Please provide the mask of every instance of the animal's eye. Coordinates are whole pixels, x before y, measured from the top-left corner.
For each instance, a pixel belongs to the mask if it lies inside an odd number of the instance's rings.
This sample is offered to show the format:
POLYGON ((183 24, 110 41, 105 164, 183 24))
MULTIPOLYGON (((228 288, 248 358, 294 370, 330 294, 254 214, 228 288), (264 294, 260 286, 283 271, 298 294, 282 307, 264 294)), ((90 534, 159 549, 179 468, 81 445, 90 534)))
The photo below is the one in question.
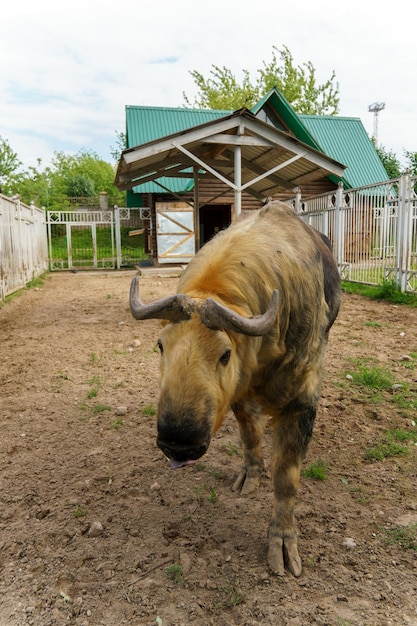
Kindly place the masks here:
POLYGON ((222 365, 226 365, 229 362, 231 354, 231 350, 229 349, 227 350, 226 350, 220 358, 219 360, 222 365))
POLYGON ((159 340, 158 339, 157 346, 159 350, 161 355, 163 354, 163 346, 161 341, 159 340))

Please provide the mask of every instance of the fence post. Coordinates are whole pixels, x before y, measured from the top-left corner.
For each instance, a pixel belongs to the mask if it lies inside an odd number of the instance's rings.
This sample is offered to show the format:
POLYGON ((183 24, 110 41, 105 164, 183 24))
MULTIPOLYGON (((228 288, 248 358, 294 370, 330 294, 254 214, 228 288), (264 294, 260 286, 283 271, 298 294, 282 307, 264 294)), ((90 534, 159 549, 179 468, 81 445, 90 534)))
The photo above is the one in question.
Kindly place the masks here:
POLYGON ((397 287, 404 293, 407 289, 408 266, 410 238, 411 184, 410 175, 407 171, 399 180, 399 193, 398 214, 396 250, 396 267, 397 265, 396 277, 397 287))
POLYGON ((302 208, 301 201, 301 187, 298 187, 295 197, 295 207, 294 205, 295 212, 298 216, 301 212, 301 206, 302 208))
POLYGON ((339 271, 344 264, 344 215, 342 210, 343 204, 343 183, 339 181, 335 197, 335 231, 334 254, 339 271))
POLYGON ((117 269, 121 269, 122 262, 121 245, 121 241, 120 218, 120 211, 119 207, 115 204, 113 214, 114 218, 115 228, 115 232, 116 254, 116 263, 117 269))

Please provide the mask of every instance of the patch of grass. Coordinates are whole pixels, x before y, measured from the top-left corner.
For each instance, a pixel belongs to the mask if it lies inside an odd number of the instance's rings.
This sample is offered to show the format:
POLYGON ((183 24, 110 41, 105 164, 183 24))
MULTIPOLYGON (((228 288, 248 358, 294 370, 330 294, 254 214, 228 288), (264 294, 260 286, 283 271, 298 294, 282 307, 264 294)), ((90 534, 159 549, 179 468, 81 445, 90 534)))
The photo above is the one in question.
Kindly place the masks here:
POLYGON ((325 462, 321 460, 317 460, 319 461, 311 463, 305 470, 304 468, 301 472, 302 476, 310 479, 319 480, 323 481, 327 479, 328 468, 325 462))
POLYGON ((387 437, 392 440, 402 442, 408 441, 417 442, 417 429, 410 430, 398 429, 398 428, 387 432, 387 437))
POLYGON ((74 512, 74 517, 78 519, 86 516, 88 512, 88 510, 80 505, 77 505, 77 506, 74 512))
POLYGON ((351 624, 352 624, 350 620, 339 617, 337 617, 337 626, 351 626, 351 624))
POLYGON ((217 480, 224 480, 225 478, 225 473, 223 470, 219 469, 210 469, 209 471, 210 475, 214 477, 217 480))
POLYGON ((407 369, 412 370, 412 371, 416 368, 417 364, 417 353, 413 352, 408 353, 408 357, 410 357, 410 360, 405 359, 400 362, 401 365, 407 369))
POLYGON ((91 377, 87 382, 90 386, 100 386, 101 382, 100 377, 96 375, 95 375, 91 377))
POLYGON ((406 444, 410 442, 417 443, 417 430, 414 426, 411 430, 407 430, 400 428, 387 431, 382 439, 373 447, 368 449, 365 453, 366 458, 371 461, 378 461, 397 456, 404 456, 409 454, 409 449, 406 444))
POLYGON ((226 446, 226 450, 228 455, 231 456, 237 455, 241 458, 243 457, 243 453, 241 449, 236 445, 231 442, 228 442, 226 446))
POLYGON ((217 498, 217 494, 215 490, 214 489, 210 489, 209 494, 209 501, 212 503, 216 502, 217 498))
POLYGON ((71 380, 71 378, 69 374, 65 372, 61 372, 57 375, 57 379, 58 378, 65 380, 71 380))
POLYGON ((123 420, 120 416, 110 421, 111 428, 118 430, 119 429, 123 426, 123 420))
POLYGON ((210 488, 205 485, 200 486, 195 488, 195 493, 200 504, 203 500, 205 496, 205 494, 208 494, 208 499, 210 503, 213 503, 217 501, 217 494, 214 488, 210 488))
POLYGON ((98 389, 97 387, 93 387, 88 391, 87 396, 87 398, 90 399, 95 398, 98 394, 98 389))
POLYGON ((417 410, 417 397, 413 394, 406 390, 404 391, 397 392, 392 396, 392 401, 400 410, 400 414, 404 416, 408 418, 410 411, 412 415, 415 415, 417 410))
POLYGON ((112 408, 112 407, 108 405, 104 405, 100 403, 96 403, 92 408, 93 415, 94 414, 99 414, 106 411, 110 411, 112 408))
POLYGON ((368 321, 370 322, 366 322, 362 325, 368 327, 372 327, 379 328, 383 326, 381 323, 377 322, 376 322, 368 321))
POLYGON ((410 549, 416 551, 417 551, 417 523, 409 526, 397 526, 392 529, 384 529, 385 538, 387 542, 391 545, 396 545, 406 550, 410 549))
POLYGON ((155 416, 157 413, 157 409, 151 404, 143 407, 142 410, 143 414, 147 416, 155 416))
POLYGON ((89 356, 90 360, 93 364, 96 364, 98 361, 98 357, 97 353, 93 352, 91 352, 89 356))
POLYGON ((390 281, 384 281, 380 286, 375 286, 345 281, 342 281, 342 288, 344 292, 361 295, 373 299, 382 300, 396 304, 404 305, 412 307, 417 307, 417 295, 406 293, 399 291, 395 284, 390 281))
POLYGON ((40 288, 43 284, 49 273, 44 273, 38 277, 34 278, 30 281, 22 288, 17 290, 10 294, 5 297, 4 301, 0 301, 0 310, 6 303, 10 302, 21 295, 27 289, 35 288, 40 288))
POLYGON ((245 601, 245 595, 238 586, 231 581, 227 577, 223 583, 219 585, 219 589, 222 593, 223 597, 220 602, 215 604, 216 608, 231 608, 237 606, 245 601))
POLYGON ((394 441, 381 441, 375 446, 369 449, 365 452, 365 456, 368 460, 373 461, 380 461, 389 458, 403 455, 407 455, 409 452, 407 447, 394 441))
POLYGON ((179 584, 182 585, 185 583, 183 569, 181 565, 180 564, 176 564, 174 563, 167 568, 165 572, 168 578, 170 578, 175 584, 179 584))
POLYGON ((369 497, 364 491, 364 489, 362 485, 358 485, 360 486, 348 488, 351 494, 360 504, 364 504, 368 502, 369 498, 369 497))
POLYGON ((29 289, 34 288, 38 288, 42 287, 44 283, 48 273, 44 273, 39 276, 34 278, 26 284, 26 288, 29 289))
POLYGON ((387 366, 383 366, 383 367, 375 365, 371 366, 364 364, 359 361, 357 363, 357 369, 346 372, 351 378, 352 383, 358 386, 369 388, 375 390, 386 390, 391 389, 394 383, 394 376, 387 366))

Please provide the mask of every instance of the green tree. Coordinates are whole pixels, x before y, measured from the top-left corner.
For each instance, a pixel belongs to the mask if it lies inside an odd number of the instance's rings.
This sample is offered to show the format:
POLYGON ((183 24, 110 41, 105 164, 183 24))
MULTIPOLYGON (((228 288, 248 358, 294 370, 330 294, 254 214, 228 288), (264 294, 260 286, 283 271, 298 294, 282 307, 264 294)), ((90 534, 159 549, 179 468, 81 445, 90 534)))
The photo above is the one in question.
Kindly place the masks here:
POLYGON ((94 152, 82 149, 75 155, 69 155, 62 152, 55 152, 52 162, 53 176, 57 185, 61 186, 66 194, 71 180, 86 181, 87 177, 90 180, 94 188, 95 193, 99 193, 102 191, 108 192, 109 196, 113 196, 117 194, 117 190, 114 185, 115 172, 111 164, 104 161, 94 152))
POLYGON ((198 90, 193 102, 183 93, 186 106, 192 106, 200 108, 235 110, 244 107, 250 108, 266 94, 275 85, 283 94, 297 113, 323 115, 334 115, 338 113, 340 100, 339 95, 339 86, 335 79, 335 72, 322 84, 317 83, 315 68, 310 61, 299 66, 295 66, 293 57, 288 48, 284 45, 281 50, 274 46, 272 52, 272 58, 270 62, 263 62, 263 67, 257 71, 257 77, 253 82, 248 70, 243 70, 243 78, 241 83, 230 69, 213 65, 208 79, 196 70, 190 71, 198 90))
POLYGON ((404 151, 404 154, 407 161, 407 168, 412 175, 417 175, 417 152, 408 151, 404 151))
POLYGON ((42 161, 38 159, 36 167, 29 167, 27 171, 18 171, 21 163, 5 141, 0 146, 0 172, 2 176, 3 192, 7 195, 18 193, 22 201, 28 204, 32 201, 38 206, 53 210, 60 210, 70 208, 69 198, 82 196, 93 197, 103 191, 107 193, 112 202, 124 207, 125 201, 125 194, 117 189, 114 184, 115 171, 112 165, 99 158, 96 153, 83 149, 75 155, 69 155, 63 152, 55 152, 50 166, 42 169, 42 161), (4 151, 5 156, 2 160, 2 148, 6 144, 4 151), (9 165, 3 167, 3 163, 9 165))
POLYGON ((126 133, 122 132, 115 131, 116 135, 116 146, 110 147, 110 153, 116 164, 120 159, 122 151, 127 148, 127 138, 126 133))
POLYGON ((401 166, 399 161, 393 151, 389 151, 383 146, 376 146, 374 139, 372 139, 377 153, 387 173, 388 179, 393 179, 398 178, 401 174, 401 166))
POLYGON ((17 155, 11 147, 8 141, 0 136, 0 191, 7 195, 11 195, 16 192, 13 189, 15 181, 16 183, 19 177, 17 173, 22 164, 17 155))
POLYGON ((71 175, 66 182, 67 183, 66 194, 70 197, 78 197, 82 196, 87 197, 93 197, 95 194, 94 182, 86 174, 80 173, 71 175))

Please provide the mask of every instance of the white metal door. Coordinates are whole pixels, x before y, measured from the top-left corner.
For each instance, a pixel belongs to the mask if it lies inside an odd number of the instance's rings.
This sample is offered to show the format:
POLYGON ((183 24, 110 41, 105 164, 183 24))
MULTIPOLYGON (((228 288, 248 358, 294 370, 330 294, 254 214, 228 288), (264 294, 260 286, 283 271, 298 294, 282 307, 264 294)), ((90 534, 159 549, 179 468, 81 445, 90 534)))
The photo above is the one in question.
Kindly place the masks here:
POLYGON ((171 202, 167 203, 156 203, 157 248, 158 263, 188 263, 195 254, 195 246, 194 213, 192 207, 186 203, 176 202, 171 202))

